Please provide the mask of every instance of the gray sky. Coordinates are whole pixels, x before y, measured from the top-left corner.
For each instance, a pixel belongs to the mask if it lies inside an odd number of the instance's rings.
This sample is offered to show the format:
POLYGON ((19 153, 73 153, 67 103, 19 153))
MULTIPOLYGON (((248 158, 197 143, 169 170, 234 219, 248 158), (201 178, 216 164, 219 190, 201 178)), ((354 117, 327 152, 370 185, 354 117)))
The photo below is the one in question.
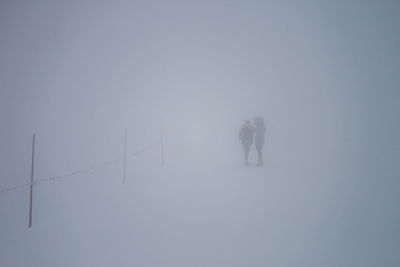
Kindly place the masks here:
POLYGON ((372 260, 371 266, 394 266, 400 262, 397 252, 399 247, 399 204, 400 114, 400 4, 396 1, 12 1, 1 0, 0 8, 0 188, 24 183, 29 172, 32 133, 37 132, 38 152, 37 173, 47 176, 120 155, 123 130, 127 126, 130 149, 134 150, 157 140, 159 136, 159 120, 163 117, 166 140, 166 152, 171 165, 185 159, 189 165, 197 162, 233 165, 241 163, 241 148, 236 136, 244 120, 259 115, 264 116, 267 126, 267 165, 290 170, 302 165, 302 173, 293 171, 290 175, 301 180, 313 179, 313 186, 326 186, 325 193, 337 199, 332 209, 346 209, 345 227, 332 228, 332 235, 348 236, 349 240, 337 240, 337 246, 348 248, 350 256, 341 258, 346 266, 363 266, 372 260), (352 244, 363 245, 363 249, 351 250, 352 244))

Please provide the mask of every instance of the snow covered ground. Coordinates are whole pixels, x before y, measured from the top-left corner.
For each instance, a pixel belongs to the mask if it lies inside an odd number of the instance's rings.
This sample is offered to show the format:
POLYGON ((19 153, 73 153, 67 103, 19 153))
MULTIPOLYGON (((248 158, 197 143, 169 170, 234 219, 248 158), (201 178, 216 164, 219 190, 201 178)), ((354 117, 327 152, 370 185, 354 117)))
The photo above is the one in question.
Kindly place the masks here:
POLYGON ((122 185, 121 164, 109 165, 85 175, 79 175, 63 180, 38 184, 34 189, 34 215, 32 229, 28 229, 28 188, 0 194, 0 266, 229 266, 397 266, 400 258, 393 250, 399 250, 398 209, 389 202, 399 200, 396 192, 399 182, 391 179, 371 192, 365 192, 362 188, 371 188, 372 179, 367 179, 354 190, 353 180, 332 171, 326 172, 309 165, 305 161, 294 163, 268 162, 262 169, 254 166, 245 167, 237 162, 219 164, 187 162, 180 164, 172 162, 164 168, 160 167, 159 146, 128 160, 127 183, 122 185))
MULTIPOLYGON (((29 187, 0 193, 0 267, 110 266, 167 267, 193 266, 240 267, 264 266, 283 267, 400 267, 400 65, 400 30, 399 1, 299 1, 295 0, 275 1, 156 1, 95 0, 31 1, 0 1, 0 190, 29 182, 30 175, 32 134, 36 133, 35 181, 82 170, 78 174, 53 181, 49 180, 38 183, 33 190, 33 226, 28 230, 29 187), (267 127, 264 168, 243 167, 241 146, 237 137, 241 124, 262 115, 267 127), (165 143, 166 166, 161 168, 159 145, 128 160, 126 185, 122 183, 122 161, 85 172, 91 165, 122 157, 124 139, 124 128, 128 128, 128 155, 160 139, 160 119, 165 143)), ((255 150, 251 151, 251 161, 255 163, 255 150)))

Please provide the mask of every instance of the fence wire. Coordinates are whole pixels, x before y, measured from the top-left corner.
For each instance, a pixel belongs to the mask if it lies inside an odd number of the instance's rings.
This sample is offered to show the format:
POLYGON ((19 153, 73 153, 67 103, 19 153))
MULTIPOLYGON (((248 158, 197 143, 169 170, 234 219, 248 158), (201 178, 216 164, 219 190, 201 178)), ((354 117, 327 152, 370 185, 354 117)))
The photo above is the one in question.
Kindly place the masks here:
MULTIPOLYGON (((45 178, 40 178, 33 181, 32 185, 36 185, 44 182, 53 181, 70 178, 77 175, 82 173, 86 174, 102 167, 112 165, 121 162, 123 159, 123 157, 120 157, 110 160, 97 164, 92 165, 87 168, 81 170, 77 170, 61 175, 45 178)), ((158 141, 139 150, 126 155, 126 158, 131 158, 147 151, 160 144, 160 139, 158 141)), ((4 192, 15 191, 27 187, 31 186, 31 182, 22 184, 6 188, 0 189, 0 193, 6 193, 4 192)))

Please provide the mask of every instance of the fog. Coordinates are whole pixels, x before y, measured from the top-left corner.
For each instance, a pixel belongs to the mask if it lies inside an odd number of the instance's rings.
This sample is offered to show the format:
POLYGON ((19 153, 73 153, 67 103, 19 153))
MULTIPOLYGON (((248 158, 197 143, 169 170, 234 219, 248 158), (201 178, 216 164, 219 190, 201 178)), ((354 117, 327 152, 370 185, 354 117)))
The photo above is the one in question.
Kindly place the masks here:
MULTIPOLYGON (((40 1, 2 1, 0 8, 0 190, 30 183, 32 134, 36 133, 35 180, 59 176, 78 170, 88 170, 63 181, 40 183, 34 186, 34 224, 30 230, 27 226, 29 202, 28 187, 0 193, 0 266, 399 266, 400 232, 400 168, 398 163, 400 158, 400 53, 400 4, 395 1, 40 1), (264 117, 266 128, 263 167, 243 166, 243 150, 238 137, 241 125, 256 116, 264 117), (122 158, 124 145, 124 129, 127 129, 127 154, 152 146, 148 150, 127 160, 127 184, 122 184, 122 158), (90 171, 91 166, 115 159, 115 164, 90 171), (160 136, 163 140, 164 167, 161 163, 160 136)), ((256 150, 252 146, 249 161, 256 163, 256 150)))

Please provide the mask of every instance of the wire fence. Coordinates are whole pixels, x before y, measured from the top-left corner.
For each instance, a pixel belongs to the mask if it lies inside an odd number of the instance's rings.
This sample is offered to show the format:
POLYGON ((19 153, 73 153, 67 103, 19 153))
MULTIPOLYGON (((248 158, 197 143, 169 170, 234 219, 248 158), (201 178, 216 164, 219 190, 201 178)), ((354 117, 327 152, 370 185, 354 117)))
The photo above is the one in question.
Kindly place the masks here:
MULTIPOLYGON (((117 158, 100 163, 92 165, 86 168, 80 170, 76 170, 65 174, 51 177, 43 178, 36 179, 35 181, 13 186, 0 189, 0 193, 11 192, 9 191, 14 191, 28 187, 32 185, 36 185, 40 183, 65 179, 67 179, 80 174, 86 174, 91 172, 102 167, 103 167, 119 163, 125 158, 119 157, 117 158)), ((126 158, 131 158, 147 151, 161 144, 161 139, 141 149, 126 155, 126 158)))
POLYGON ((29 183, 27 183, 19 185, 6 188, 0 189, 0 193, 9 192, 9 191, 13 191, 27 187, 31 185, 30 181, 29 183))
POLYGON ((160 119, 160 139, 153 143, 144 147, 141 149, 131 153, 127 154, 127 128, 124 129, 124 148, 122 157, 115 158, 101 163, 92 165, 86 168, 80 170, 76 170, 65 174, 51 177, 44 178, 34 179, 35 139, 35 133, 33 134, 32 145, 32 160, 30 182, 5 188, 0 189, 0 194, 2 193, 14 191, 25 188, 30 187, 29 200, 29 229, 32 225, 33 203, 33 187, 40 183, 59 180, 66 179, 76 176, 80 174, 86 174, 95 170, 99 168, 119 163, 123 160, 123 175, 122 180, 125 185, 126 173, 126 159, 136 156, 149 150, 156 146, 160 146, 161 158, 161 163, 163 167, 164 165, 163 135, 162 125, 162 121, 160 119))

